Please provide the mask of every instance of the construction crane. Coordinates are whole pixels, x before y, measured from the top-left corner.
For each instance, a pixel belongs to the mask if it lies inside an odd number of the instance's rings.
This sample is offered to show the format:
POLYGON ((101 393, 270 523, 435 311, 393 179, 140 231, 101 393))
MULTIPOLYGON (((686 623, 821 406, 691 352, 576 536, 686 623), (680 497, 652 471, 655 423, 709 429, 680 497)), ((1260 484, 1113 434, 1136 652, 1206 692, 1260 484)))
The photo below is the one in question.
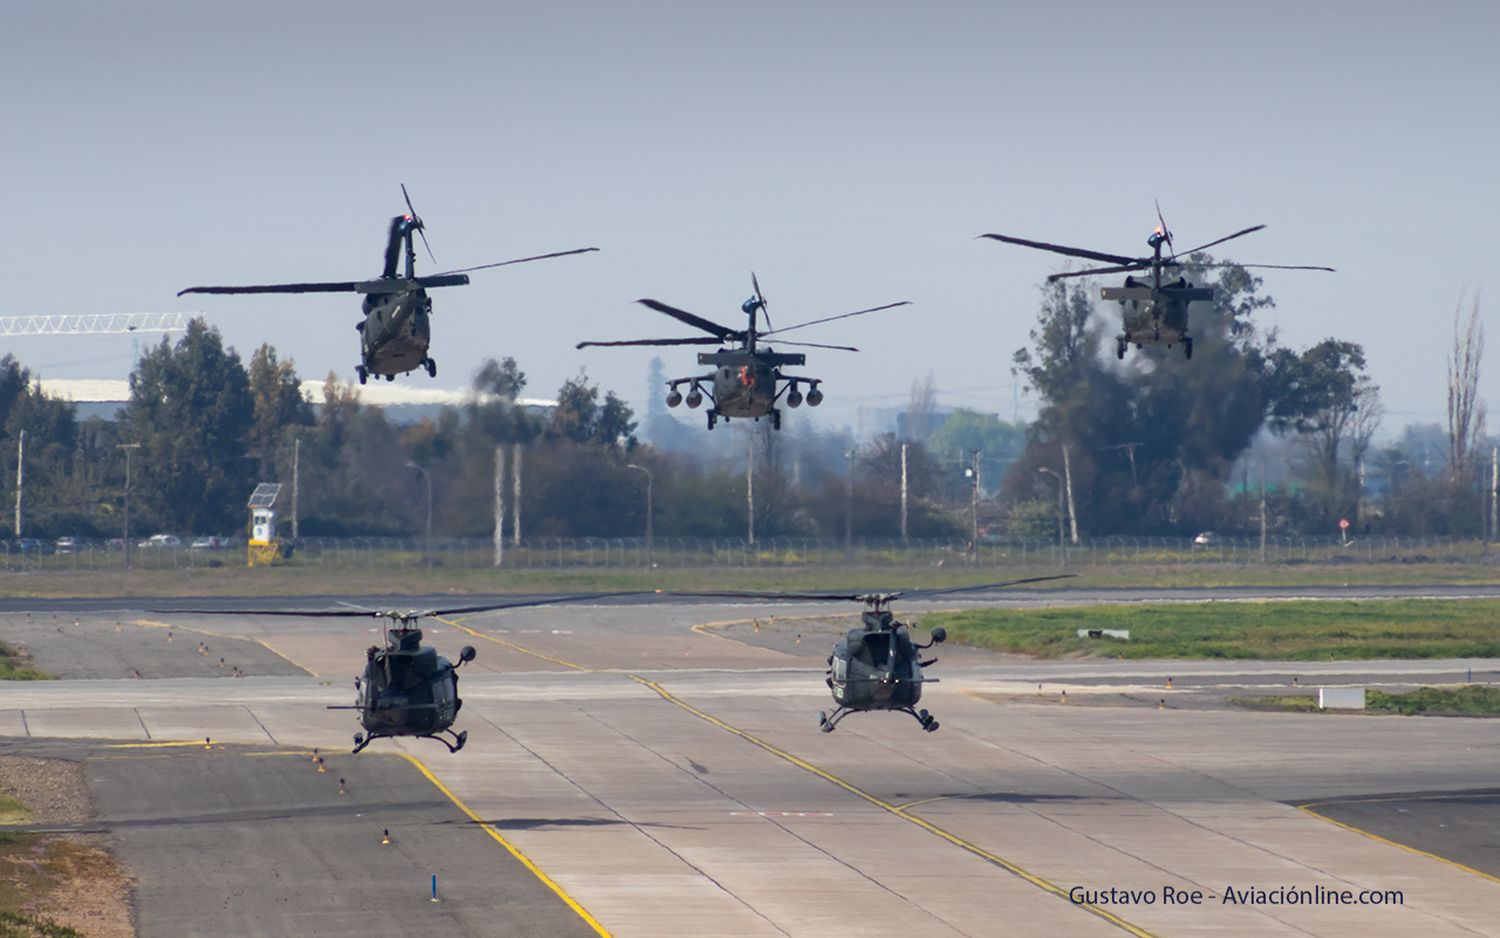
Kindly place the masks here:
POLYGON ((0 316, 0 336, 101 335, 115 335, 145 333, 165 333, 185 330, 189 319, 199 314, 195 312, 0 316))

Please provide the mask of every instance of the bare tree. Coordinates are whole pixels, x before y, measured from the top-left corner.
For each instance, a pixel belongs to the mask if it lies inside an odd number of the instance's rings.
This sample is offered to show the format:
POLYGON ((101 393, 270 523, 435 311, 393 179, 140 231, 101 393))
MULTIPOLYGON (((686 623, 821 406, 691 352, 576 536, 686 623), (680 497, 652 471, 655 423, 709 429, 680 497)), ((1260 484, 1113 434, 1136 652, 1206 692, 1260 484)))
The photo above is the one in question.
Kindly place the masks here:
POLYGON ((923 379, 913 382, 906 412, 906 438, 911 441, 925 442, 935 428, 936 400, 936 390, 932 373, 930 371, 923 379))
POLYGON ((1361 517, 1364 482, 1364 460, 1385 413, 1385 409, 1379 397, 1379 387, 1362 375, 1355 386, 1355 398, 1356 408, 1350 432, 1350 452, 1354 465, 1355 518, 1361 517))
POLYGON ((1447 408, 1449 455, 1449 468, 1455 487, 1467 487, 1472 480, 1475 460, 1481 447, 1485 431, 1485 406, 1479 395, 1479 376, 1484 343, 1483 325, 1479 317, 1479 297, 1477 291, 1466 320, 1462 313, 1463 297, 1461 296, 1455 312, 1452 348, 1447 365, 1447 408))

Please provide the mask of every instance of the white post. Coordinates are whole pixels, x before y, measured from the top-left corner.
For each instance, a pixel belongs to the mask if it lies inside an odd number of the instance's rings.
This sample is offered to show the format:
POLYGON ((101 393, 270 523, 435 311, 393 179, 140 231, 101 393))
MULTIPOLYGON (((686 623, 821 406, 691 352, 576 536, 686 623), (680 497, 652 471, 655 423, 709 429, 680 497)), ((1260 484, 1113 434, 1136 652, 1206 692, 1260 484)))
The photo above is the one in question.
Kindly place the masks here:
POLYGON ((300 460, 300 438, 294 440, 294 458, 292 470, 291 528, 293 541, 297 541, 299 537, 299 482, 300 460))
POLYGON ((747 494, 747 542, 753 545, 755 541, 754 512, 753 486, 754 448, 755 433, 752 429, 747 435, 747 451, 746 472, 747 494))
POLYGON ((16 476, 15 535, 18 540, 23 536, 23 506, 24 484, 24 456, 25 430, 19 431, 16 476))
POLYGON ((908 443, 902 443, 901 448, 900 512, 900 534, 904 545, 908 543, 908 443))
POLYGON ((511 474, 512 478, 512 545, 520 547, 522 535, 521 512, 522 490, 522 445, 518 442, 512 444, 511 474))
POLYGON ((1062 448, 1064 467, 1064 476, 1067 498, 1067 505, 1070 530, 1070 542, 1075 545, 1079 543, 1079 538, 1075 504, 1071 482, 1070 461, 1068 446, 1064 444, 1062 448))

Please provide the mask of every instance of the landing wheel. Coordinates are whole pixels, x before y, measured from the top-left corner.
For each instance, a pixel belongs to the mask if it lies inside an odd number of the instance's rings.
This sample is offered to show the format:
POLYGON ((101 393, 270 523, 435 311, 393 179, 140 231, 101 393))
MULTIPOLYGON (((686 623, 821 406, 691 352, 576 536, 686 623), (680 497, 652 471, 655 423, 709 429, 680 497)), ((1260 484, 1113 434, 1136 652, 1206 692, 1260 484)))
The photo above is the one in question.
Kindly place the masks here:
POLYGON ((1193 340, 1189 337, 1183 338, 1183 345, 1185 357, 1186 360, 1191 360, 1193 355, 1193 340))
POLYGON ((437 367, 434 359, 429 358, 425 360, 426 369, 430 378, 435 378, 437 373, 437 367))
POLYGON ((356 367, 357 376, 360 384, 365 385, 368 379, 369 373, 366 367, 362 365, 356 367))
POLYGON ((714 429, 717 421, 717 413, 711 409, 706 412, 707 422, 707 428, 710 430, 714 429))
POLYGON ((395 373, 385 375, 387 382, 393 382, 395 379, 395 373))
POLYGON ((771 425, 774 430, 780 430, 781 426, 781 412, 775 408, 770 411, 771 425))
POLYGON ((1117 341, 1117 359, 1123 359, 1125 355, 1128 345, 1127 340, 1121 339, 1117 341))

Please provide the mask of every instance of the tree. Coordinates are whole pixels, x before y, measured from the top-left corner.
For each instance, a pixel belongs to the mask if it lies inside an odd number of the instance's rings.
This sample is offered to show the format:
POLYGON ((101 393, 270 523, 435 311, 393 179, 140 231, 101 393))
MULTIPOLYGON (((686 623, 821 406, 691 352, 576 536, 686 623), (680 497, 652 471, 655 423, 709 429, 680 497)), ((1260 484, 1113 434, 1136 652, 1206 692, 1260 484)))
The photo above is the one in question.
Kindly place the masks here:
POLYGON ((581 370, 579 375, 564 382, 558 393, 557 404, 546 432, 550 438, 569 440, 576 443, 594 442, 611 447, 619 446, 623 440, 626 450, 631 449, 637 444, 633 435, 636 425, 632 418, 632 409, 612 391, 607 393, 603 405, 598 404, 599 388, 590 382, 585 372, 581 370))
POLYGON ((1330 338, 1298 354, 1284 349, 1276 353, 1276 371, 1279 394, 1271 410, 1271 429, 1282 434, 1295 431, 1305 440, 1322 509, 1319 523, 1329 523, 1335 515, 1346 516, 1358 501, 1348 470, 1341 457, 1346 443, 1356 461, 1364 456, 1382 413, 1377 387, 1363 373, 1366 363, 1361 345, 1330 338))
POLYGON ((1478 387, 1484 340, 1483 325, 1479 318, 1479 300, 1476 294, 1466 321, 1462 320, 1462 297, 1455 311, 1452 346, 1447 362, 1447 405, 1449 469, 1455 488, 1468 488, 1472 483, 1475 457, 1481 446, 1485 431, 1485 406, 1479 395, 1478 387))
POLYGON ((124 414, 130 440, 142 444, 135 458, 138 476, 134 483, 134 496, 161 524, 190 533, 240 528, 254 470, 246 450, 254 422, 255 403, 249 387, 249 377, 236 352, 223 346, 219 331, 196 317, 174 347, 166 340, 144 354, 130 379, 131 397, 124 414))
POLYGON ((275 349, 267 343, 260 346, 252 356, 248 370, 249 388, 254 402, 253 423, 249 437, 249 452, 259 460, 261 480, 273 480, 278 477, 278 457, 293 427, 310 426, 314 423, 312 405, 302 396, 300 380, 291 361, 279 362, 275 349))

